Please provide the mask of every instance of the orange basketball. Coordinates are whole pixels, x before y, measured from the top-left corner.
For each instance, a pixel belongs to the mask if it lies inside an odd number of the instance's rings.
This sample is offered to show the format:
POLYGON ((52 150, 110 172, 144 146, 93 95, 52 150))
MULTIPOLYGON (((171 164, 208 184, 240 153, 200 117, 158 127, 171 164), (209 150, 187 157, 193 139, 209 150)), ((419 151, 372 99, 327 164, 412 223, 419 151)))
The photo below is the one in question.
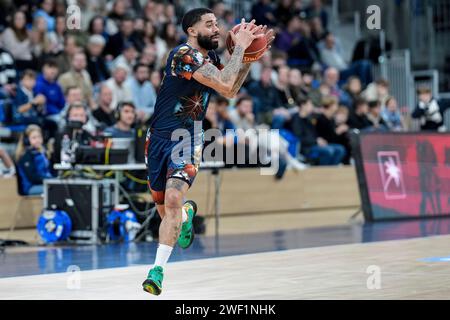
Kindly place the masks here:
MULTIPOLYGON (((262 38, 255 39, 251 44, 246 50, 243 58, 243 62, 250 62, 258 60, 262 55, 264 53, 267 46, 267 41, 265 37, 260 37, 262 38)), ((234 49, 234 44, 232 39, 229 33, 226 40, 226 45, 228 50, 231 55, 234 49)), ((232 32, 237 33, 240 28, 240 23, 232 28, 232 32)), ((263 33, 260 31, 258 34, 263 33)))

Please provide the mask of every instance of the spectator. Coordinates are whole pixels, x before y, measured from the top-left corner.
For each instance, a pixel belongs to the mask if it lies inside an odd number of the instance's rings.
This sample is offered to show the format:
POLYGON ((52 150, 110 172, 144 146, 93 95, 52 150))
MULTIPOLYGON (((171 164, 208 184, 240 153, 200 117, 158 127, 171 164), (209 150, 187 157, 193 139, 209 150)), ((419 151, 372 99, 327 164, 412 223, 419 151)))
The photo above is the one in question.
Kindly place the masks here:
POLYGON ((338 86, 340 74, 338 70, 334 67, 330 67, 325 70, 324 75, 323 83, 329 88, 330 92, 329 94, 338 98, 340 104, 346 105, 346 106, 350 108, 351 106, 351 98, 347 95, 348 94, 344 91, 338 86))
POLYGON ((277 35, 273 45, 278 49, 283 52, 287 52, 293 47, 297 45, 302 40, 302 36, 300 32, 301 28, 301 21, 298 16, 294 16, 290 18, 285 29, 281 33, 277 35))
POLYGON ((99 15, 94 15, 91 19, 89 23, 88 30, 87 30, 89 35, 91 36, 96 35, 102 36, 104 39, 106 44, 109 38, 109 34, 106 31, 106 25, 105 20, 107 19, 103 16, 99 15))
POLYGON ((301 100, 297 113, 293 116, 287 126, 298 138, 300 140, 301 148, 301 153, 308 159, 313 160, 311 161, 317 160, 319 165, 336 165, 342 162, 345 155, 345 149, 342 145, 330 143, 318 135, 316 128, 312 121, 311 117, 314 107, 310 99, 301 100))
POLYGON ((324 29, 328 29, 328 14, 324 7, 323 8, 323 4, 321 0, 312 0, 310 6, 306 9, 306 13, 308 17, 319 17, 322 25, 324 29))
POLYGON ((104 54, 111 57, 108 59, 115 58, 121 54, 124 48, 125 43, 130 41, 133 39, 131 38, 133 31, 133 20, 131 16, 123 16, 120 22, 120 31, 109 38, 106 46, 104 54))
POLYGON ((368 120, 370 121, 374 130, 381 131, 387 131, 388 127, 381 115, 381 104, 379 101, 375 100, 376 101, 369 101, 368 105, 369 107, 369 111, 367 115, 368 120))
POLYGON ((57 55, 64 51, 65 36, 66 28, 66 17, 63 15, 58 15, 56 18, 55 31, 49 33, 49 37, 51 42, 53 45, 53 47, 51 51, 52 54, 57 55))
POLYGON ((46 97, 42 94, 33 95, 33 89, 36 83, 36 75, 34 71, 27 69, 22 73, 20 82, 13 100, 13 122, 16 124, 41 124, 40 119, 44 112, 46 97))
POLYGON ((149 79, 150 75, 148 66, 141 64, 137 64, 134 68, 134 76, 128 78, 125 84, 129 89, 132 95, 132 100, 136 108, 137 121, 143 123, 147 121, 153 113, 156 100, 156 93, 149 79))
POLYGON ((316 44, 320 42, 326 35, 327 33, 323 27, 321 19, 317 16, 310 18, 311 35, 313 40, 316 44))
POLYGON ((362 86, 361 82, 359 78, 355 76, 350 76, 347 80, 346 84, 344 86, 344 90, 347 95, 349 98, 349 106, 351 106, 354 104, 355 100, 359 98, 361 94, 362 90, 362 86))
POLYGON ((351 129, 354 129, 363 130, 372 126, 372 124, 367 117, 368 111, 368 104, 366 100, 361 98, 360 98, 356 100, 354 104, 353 109, 350 113, 348 121, 348 124, 351 129))
POLYGON ((135 134, 134 129, 132 128, 135 122, 136 118, 136 108, 132 102, 121 102, 116 108, 115 112, 117 121, 115 125, 107 128, 104 132, 112 135, 113 138, 134 138, 135 134))
POLYGON ((166 45, 166 47, 171 49, 175 47, 179 44, 180 40, 177 31, 176 27, 177 26, 172 23, 166 23, 162 25, 161 38, 165 41, 166 45))
POLYGON ((419 119, 422 132, 423 131, 437 131, 442 132, 446 130, 446 128, 443 122, 443 115, 445 111, 449 106, 443 103, 432 96, 431 88, 426 87, 421 87, 417 89, 417 94, 418 102, 416 107, 412 114, 412 118, 419 119))
POLYGON ((112 91, 113 95, 113 99, 112 104, 115 108, 120 102, 128 101, 132 101, 132 94, 129 88, 125 85, 125 81, 127 78, 128 72, 129 70, 127 66, 122 64, 118 64, 113 71, 112 77, 108 79, 105 83, 112 91))
POLYGON ((161 62, 156 59, 158 59, 156 51, 154 46, 148 45, 147 45, 140 54, 138 58, 138 63, 147 65, 151 70, 159 70, 160 63, 161 62))
POLYGON ((293 5, 292 0, 280 0, 277 7, 274 12, 274 15, 277 19, 280 24, 281 22, 281 27, 286 27, 288 22, 292 17, 293 16, 297 14, 292 8, 293 5))
POLYGON ((71 143, 70 148, 73 152, 75 144, 87 146, 90 145, 91 141, 93 140, 93 136, 84 128, 88 121, 88 111, 82 103, 77 102, 77 103, 72 104, 68 107, 65 126, 56 137, 55 142, 54 151, 51 158, 53 163, 61 163, 61 147, 62 139, 66 136, 70 139, 71 143))
POLYGON ((276 19, 274 15, 270 0, 260 0, 252 6, 251 11, 252 18, 256 20, 256 24, 259 25, 263 25, 272 26, 276 25, 276 19))
POLYGON ((72 66, 70 70, 59 77, 58 81, 63 89, 64 91, 69 87, 75 86, 80 88, 83 94, 83 98, 92 106, 92 99, 93 87, 89 73, 86 70, 87 63, 85 53, 81 52, 76 52, 73 57, 72 66))
POLYGON ((56 58, 56 63, 57 63, 60 74, 66 73, 70 70, 73 58, 75 54, 76 53, 81 51, 81 49, 77 44, 77 42, 75 36, 71 35, 66 35, 64 39, 64 46, 63 51, 58 54, 56 58))
POLYGON ((262 72, 260 81, 255 81, 249 84, 248 93, 252 96, 254 105, 254 112, 256 117, 256 121, 258 124, 263 123, 270 125, 272 122, 272 116, 273 110, 281 106, 282 104, 278 92, 276 88, 273 84, 271 79, 272 69, 268 67, 265 67, 262 72))
POLYGON ((334 35, 329 31, 325 36, 324 40, 319 44, 321 58, 323 63, 330 67, 336 68, 340 73, 340 81, 344 82, 351 76, 358 76, 361 80, 363 85, 367 85, 372 81, 371 68, 372 68, 371 63, 367 60, 359 60, 349 65, 345 61, 342 55, 342 50, 339 44, 337 44, 334 35))
POLYGON ((294 103, 296 104, 299 100, 306 97, 308 93, 304 86, 302 75, 301 71, 299 69, 293 68, 289 70, 289 91, 294 103))
POLYGON ((26 17, 24 12, 20 11, 16 11, 13 17, 13 20, 10 27, 7 28, 1 35, 0 41, 3 48, 9 52, 13 56, 17 70, 21 71, 27 68, 32 68, 32 62, 33 58, 32 53, 32 48, 31 44, 26 27, 26 17))
POLYGON ((54 60, 46 60, 42 68, 42 73, 37 77, 36 84, 33 90, 35 95, 41 94, 45 96, 46 100, 46 110, 45 114, 46 118, 51 119, 57 123, 60 121, 59 114, 64 107, 65 103, 64 95, 61 87, 56 80, 58 73, 58 69, 57 65, 54 60))
POLYGON ((107 66, 106 62, 102 54, 105 45, 105 41, 103 37, 99 35, 93 35, 89 37, 86 54, 87 60, 87 70, 90 76, 91 80, 94 85, 100 82, 104 81, 110 77, 110 73, 107 66))
POLYGON ((150 75, 150 81, 152 85, 155 90, 155 93, 158 94, 161 84, 161 73, 157 70, 153 70, 150 75))
POLYGON ((50 164, 44 149, 42 132, 39 126, 31 124, 27 128, 21 138, 17 147, 16 154, 18 173, 20 176, 20 188, 24 195, 39 195, 43 193, 43 180, 47 178, 51 178, 52 176, 50 172, 50 164))
POLYGON ((144 36, 140 38, 133 38, 133 42, 134 42, 138 51, 141 53, 146 46, 154 46, 156 50, 157 60, 161 60, 164 55, 168 50, 166 42, 158 36, 156 29, 151 21, 145 21, 144 36))
POLYGON ((34 18, 30 39, 31 37, 32 49, 33 55, 39 60, 45 59, 52 51, 54 47, 54 44, 51 39, 48 33, 47 20, 42 16, 38 16, 34 18))
POLYGON ((376 80, 376 81, 369 84, 366 89, 362 92, 361 96, 368 101, 372 101, 376 100, 380 101, 383 109, 384 109, 385 104, 386 100, 389 95, 389 82, 385 79, 381 78, 376 80))
POLYGON ((111 89, 106 85, 102 83, 100 89, 97 107, 92 113, 95 118, 100 124, 101 129, 112 126, 115 122, 114 112, 114 108, 112 106, 113 94, 111 89))
POLYGON ((398 106, 397 101, 393 96, 389 96, 386 100, 386 106, 384 110, 382 110, 381 115, 389 129, 392 131, 403 131, 407 128, 406 127, 404 123, 404 120, 398 109, 398 106))
POLYGON ((346 150, 346 155, 343 159, 347 158, 347 160, 342 161, 346 164, 350 163, 349 162, 349 157, 346 156, 350 154, 350 144, 349 140, 348 135, 349 128, 345 121, 341 121, 338 123, 336 123, 336 115, 339 109, 338 102, 335 97, 326 97, 322 103, 322 112, 317 118, 316 128, 318 136, 322 138, 329 144, 338 144, 343 146, 346 150))
POLYGON ((54 11, 55 5, 54 0, 43 0, 41 3, 40 8, 34 14, 33 19, 35 20, 41 18, 42 18, 46 25, 47 25, 48 31, 54 31, 55 29, 55 24, 54 11))
POLYGON ((126 65, 129 70, 133 70, 133 68, 136 63, 137 56, 138 54, 134 45, 132 42, 126 42, 123 49, 122 53, 115 58, 112 62, 111 69, 112 67, 113 70, 116 65, 121 64, 126 65))

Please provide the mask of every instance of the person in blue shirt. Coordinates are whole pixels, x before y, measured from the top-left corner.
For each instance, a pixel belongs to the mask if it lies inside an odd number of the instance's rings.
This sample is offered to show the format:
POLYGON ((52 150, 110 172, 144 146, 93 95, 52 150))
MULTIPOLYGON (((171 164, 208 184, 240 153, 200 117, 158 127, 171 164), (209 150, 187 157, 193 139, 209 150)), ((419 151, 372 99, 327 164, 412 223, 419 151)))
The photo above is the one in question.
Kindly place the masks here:
MULTIPOLYGON (((244 52, 256 38, 266 37, 268 45, 273 39, 273 30, 266 31, 266 27, 256 25, 254 20, 247 24, 243 18, 238 33, 229 32, 235 46, 227 65, 223 67, 217 54, 214 50, 218 48, 220 35, 217 19, 211 9, 197 8, 187 12, 182 19, 182 29, 187 35, 187 41, 176 47, 169 53, 160 90, 156 102, 154 112, 149 121, 147 136, 145 157, 148 170, 148 184, 158 211, 162 219, 159 231, 159 244, 154 265, 143 284, 143 289, 151 294, 160 295, 162 288, 163 270, 176 243, 184 250, 191 245, 194 237, 192 221, 196 211, 196 204, 192 201, 184 202, 185 194, 194 181, 202 155, 203 135, 201 124, 206 112, 211 94, 215 91, 225 97, 234 98, 248 74, 251 63, 243 62, 244 52)), ((267 45, 266 50, 271 46, 267 45)))
POLYGON ((156 93, 154 88, 149 79, 150 75, 149 68, 147 65, 138 63, 133 68, 134 75, 128 78, 125 83, 125 86, 128 86, 132 94, 133 103, 136 107, 137 119, 138 122, 145 123, 150 117, 153 113, 156 100, 156 93))
POLYGON ((31 124, 26 129, 19 142, 16 152, 16 156, 20 186, 19 185, 21 192, 25 195, 39 195, 43 193, 43 180, 52 177, 50 170, 50 163, 45 152, 43 145, 43 137, 42 132, 39 126, 31 124))
POLYGON ((114 138, 135 138, 135 132, 133 126, 136 120, 136 108, 132 102, 122 102, 118 104, 115 112, 116 124, 112 126, 105 129, 104 133, 110 134, 114 138))
POLYGON ((58 122, 59 118, 58 116, 61 111, 64 107, 65 103, 64 95, 61 87, 56 80, 58 75, 58 67, 55 61, 51 60, 47 60, 44 64, 42 68, 42 73, 37 77, 36 84, 33 90, 35 95, 41 94, 45 96, 46 100, 46 107, 45 116, 58 122))

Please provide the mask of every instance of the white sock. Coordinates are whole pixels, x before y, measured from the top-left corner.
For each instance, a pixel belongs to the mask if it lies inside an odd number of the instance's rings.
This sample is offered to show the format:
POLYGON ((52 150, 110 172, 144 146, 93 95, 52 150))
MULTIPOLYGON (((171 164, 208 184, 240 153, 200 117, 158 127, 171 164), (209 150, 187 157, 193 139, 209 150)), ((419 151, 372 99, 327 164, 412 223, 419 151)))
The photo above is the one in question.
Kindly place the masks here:
POLYGON ((165 267, 166 264, 171 254, 173 248, 167 245, 163 244, 159 244, 157 251, 154 265, 157 266, 165 267))
POLYGON ((183 205, 182 210, 182 223, 186 222, 188 219, 188 215, 183 205))

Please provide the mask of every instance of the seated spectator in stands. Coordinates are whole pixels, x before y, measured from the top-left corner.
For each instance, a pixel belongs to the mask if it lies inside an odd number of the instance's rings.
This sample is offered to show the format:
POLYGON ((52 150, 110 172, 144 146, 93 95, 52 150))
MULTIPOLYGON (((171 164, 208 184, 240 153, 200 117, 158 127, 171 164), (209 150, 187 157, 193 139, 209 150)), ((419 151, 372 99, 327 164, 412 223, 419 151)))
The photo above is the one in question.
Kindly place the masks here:
POLYGON ((314 107, 310 99, 306 99, 301 101, 297 112, 286 125, 286 128, 292 131, 297 136, 300 141, 301 147, 301 153, 308 159, 313 160, 317 160, 319 165, 336 165, 342 162, 345 155, 345 149, 342 145, 329 143, 326 140, 319 136, 311 117, 314 107))
POLYGON ((98 83, 104 81, 110 77, 110 73, 105 60, 102 54, 105 44, 105 39, 100 35, 93 35, 89 38, 86 52, 87 62, 87 70, 91 78, 91 80, 94 85, 98 83))
MULTIPOLYGON (((337 99, 334 97, 326 97, 322 103, 322 112, 318 115, 316 124, 316 128, 318 136, 322 138, 329 143, 338 144, 343 146, 346 150, 346 159, 350 151, 350 144, 348 136, 348 132, 349 128, 345 121, 337 123, 335 119, 339 108, 337 99)), ((348 159, 343 162, 347 164, 349 163, 348 159)))
POLYGON ((311 101, 316 108, 320 107, 324 98, 330 96, 331 94, 331 90, 329 86, 326 83, 322 82, 317 89, 312 90, 308 93, 307 98, 311 99, 311 101))
POLYGON ((109 37, 109 35, 107 31, 106 30, 106 17, 101 15, 96 15, 91 18, 91 19, 88 26, 88 33, 90 36, 97 35, 101 36, 105 39, 105 44, 109 37))
POLYGON ((21 138, 17 147, 16 153, 16 157, 18 172, 20 176, 19 180, 21 184, 20 188, 25 195, 39 195, 43 193, 43 179, 52 178, 50 170, 50 163, 47 157, 43 144, 43 139, 42 132, 39 126, 33 124, 28 126, 21 138))
POLYGON ((58 14, 56 17, 55 31, 49 33, 50 40, 53 44, 51 54, 53 55, 57 55, 63 52, 64 51, 65 35, 67 30, 66 25, 66 19, 65 15, 58 14))
POLYGON ((278 2, 278 5, 274 12, 274 16, 276 17, 278 22, 281 23, 281 27, 286 27, 286 26, 289 21, 289 20, 295 15, 299 13, 294 11, 292 7, 293 5, 293 0, 282 0, 278 2))
POLYGON ((316 44, 316 45, 326 36, 327 32, 324 28, 322 24, 322 22, 319 16, 312 16, 310 18, 311 34, 312 38, 316 44))
POLYGON ((111 65, 111 69, 114 69, 115 66, 121 64, 126 65, 129 70, 133 70, 133 68, 136 63, 136 61, 138 57, 138 53, 133 43, 131 42, 125 42, 122 53, 119 55, 112 61, 111 65))
POLYGON ((0 160, 2 161, 5 168, 4 170, 0 172, 0 177, 4 177, 6 178, 14 176, 16 174, 15 167, 13 161, 9 155, 4 149, 0 147, 0 160))
POLYGON ((351 99, 345 91, 344 91, 338 86, 340 74, 338 70, 336 68, 330 67, 325 70, 324 75, 323 83, 329 87, 330 91, 330 95, 335 96, 339 99, 339 104, 347 105, 345 106, 351 107, 351 99))
POLYGON ((350 104, 348 105, 352 106, 355 100, 359 98, 361 94, 362 90, 362 86, 361 82, 359 78, 355 76, 352 76, 348 78, 346 83, 343 88, 346 93, 350 99, 350 104))
POLYGON ((309 3, 311 4, 306 9, 306 13, 308 17, 312 17, 316 16, 320 18, 321 23, 324 29, 327 29, 328 25, 328 14, 326 10, 323 5, 322 1, 320 0, 313 0, 309 3))
POLYGON ((272 26, 276 25, 277 21, 276 17, 274 15, 273 11, 274 11, 271 5, 271 1, 269 0, 259 0, 258 2, 253 4, 251 11, 252 18, 256 20, 256 24, 259 25, 263 25, 272 26))
POLYGON ((389 82, 385 79, 382 78, 378 79, 374 82, 370 83, 367 87, 361 94, 362 97, 368 101, 372 101, 377 100, 381 102, 382 109, 384 109, 386 100, 388 98, 389 94, 389 82))
POLYGON ((102 83, 100 90, 96 107, 92 113, 95 118, 100 124, 100 129, 104 129, 104 128, 112 126, 116 122, 114 114, 114 109, 112 106, 112 102, 113 96, 112 91, 109 87, 102 83))
POLYGON ((368 120, 372 123, 373 130, 380 131, 387 131, 388 127, 381 115, 381 104, 379 101, 375 100, 376 101, 369 101, 368 105, 369 107, 369 111, 367 115, 368 120))
POLYGON ((319 52, 311 36, 311 30, 307 22, 301 20, 299 16, 293 16, 290 20, 286 29, 286 30, 279 34, 275 40, 275 47, 283 51, 287 52, 288 56, 287 64, 291 67, 296 67, 306 69, 311 68, 315 62, 320 62, 320 57, 319 52))
POLYGON ((415 109, 412 114, 413 119, 419 119, 420 125, 422 131, 437 131, 441 132, 446 131, 446 128, 443 121, 443 114, 450 106, 432 96, 431 88, 426 87, 421 87, 417 89, 417 95, 418 103, 415 109))
POLYGON ((397 101, 393 96, 389 96, 386 101, 386 106, 384 110, 382 110, 381 115, 389 129, 389 130, 394 131, 403 131, 407 128, 406 127, 404 123, 404 120, 398 109, 397 101))
POLYGON ((253 105, 252 98, 249 96, 244 96, 239 98, 236 104, 235 108, 229 111, 229 119, 233 124, 235 128, 246 130, 250 129, 255 127, 255 117, 252 109, 253 105))
POLYGON ((156 93, 154 88, 149 79, 149 69, 147 65, 141 64, 137 64, 133 69, 134 73, 133 76, 128 78, 125 84, 129 89, 132 95, 132 101, 136 107, 137 121, 141 123, 145 123, 150 117, 153 113, 156 100, 156 93))
POLYGON ((114 138, 134 138, 135 134, 133 127, 136 120, 136 108, 132 102, 121 102, 117 107, 115 111, 117 121, 115 125, 107 128, 103 132, 109 134, 114 138))
POLYGON ((264 123, 271 125, 272 121, 272 116, 273 110, 283 105, 282 104, 278 92, 271 79, 272 71, 271 67, 265 67, 262 72, 260 81, 254 81, 248 85, 248 93, 252 96, 254 105, 254 111, 257 124, 264 123))
POLYGON ((306 97, 308 93, 307 90, 304 85, 301 71, 299 69, 293 68, 289 70, 289 91, 292 98, 293 98, 294 104, 300 99, 306 97))
POLYGON ((58 75, 58 69, 57 65, 54 60, 47 60, 44 64, 42 68, 42 73, 37 77, 36 84, 33 90, 35 96, 36 95, 41 94, 45 96, 46 100, 46 104, 45 113, 46 118, 52 120, 56 123, 60 122, 60 117, 59 113, 63 110, 65 104, 65 100, 62 88, 56 80, 58 75))
POLYGON ((80 88, 82 92, 84 100, 88 102, 89 105, 93 105, 92 95, 93 93, 93 87, 91 79, 89 74, 86 70, 87 63, 86 60, 86 56, 84 52, 78 52, 74 54, 70 71, 63 74, 59 77, 58 81, 65 92, 68 87, 72 87, 74 86, 80 88))
POLYGON ((104 55, 106 55, 108 60, 108 55, 110 56, 109 59, 115 58, 121 54, 124 48, 125 43, 132 41, 131 37, 133 33, 134 27, 134 22, 132 17, 128 15, 124 15, 120 21, 120 31, 115 34, 109 38, 104 51, 104 55))
POLYGON ((108 79, 104 84, 109 87, 112 91, 113 95, 113 99, 112 104, 114 108, 121 102, 128 101, 132 101, 132 94, 128 86, 124 85, 127 78, 129 70, 127 66, 122 64, 117 64, 115 68, 112 73, 112 77, 108 79))
POLYGON ((321 57, 323 63, 329 67, 336 68, 340 73, 340 83, 344 82, 351 76, 358 76, 361 80, 364 85, 368 85, 372 80, 371 67, 372 69, 371 63, 367 60, 360 60, 355 62, 350 65, 345 61, 342 53, 342 49, 332 33, 328 32, 325 36, 324 40, 319 44, 319 48, 321 57))
POLYGON ((26 14, 22 11, 15 11, 12 21, 11 26, 6 29, 1 35, 0 42, 1 46, 13 56, 17 70, 21 71, 28 68, 32 68, 32 59, 33 61, 31 42, 28 36, 28 32, 26 28, 26 14))
POLYGON ((277 80, 275 83, 275 86, 277 89, 282 105, 287 108, 295 106, 295 100, 293 96, 291 94, 289 86, 289 76, 290 68, 287 66, 283 66, 279 68, 278 67, 277 80))
POLYGON ((36 83, 36 75, 34 71, 27 69, 22 73, 20 82, 17 88, 15 96, 13 100, 13 110, 12 115, 14 124, 42 124, 41 117, 43 116, 45 107, 46 99, 43 94, 33 95, 33 89, 36 83))
POLYGON ((150 81, 154 89, 156 94, 158 94, 159 91, 161 86, 162 76, 160 71, 158 70, 152 70, 150 74, 150 81))
POLYGON ((88 110, 83 104, 78 102, 70 105, 67 111, 66 121, 66 125, 57 136, 55 140, 54 151, 51 158, 53 163, 60 163, 61 159, 61 147, 62 139, 67 135, 71 142, 71 147, 72 151, 75 143, 79 145, 83 145, 88 146, 93 139, 93 135, 92 135, 86 130, 84 128, 88 121, 88 110))
POLYGON ((372 124, 368 118, 367 119, 368 109, 369 109, 367 101, 364 99, 360 98, 355 101, 355 102, 353 106, 353 110, 350 112, 348 120, 348 124, 351 129, 355 129, 362 130, 366 129, 372 126, 372 124))
POLYGON ((64 42, 63 51, 59 53, 55 59, 56 63, 57 63, 60 74, 61 74, 65 73, 69 71, 71 67, 74 54, 81 51, 82 49, 78 46, 76 38, 74 35, 67 35, 69 34, 65 35, 64 42))
POLYGON ((32 51, 33 55, 37 58, 39 62, 41 61, 51 54, 55 44, 50 37, 47 22, 43 16, 37 16, 33 20, 32 28, 30 32, 30 37, 32 45, 32 51))
POLYGON ((55 1, 53 0, 43 0, 40 4, 40 9, 36 10, 33 16, 33 19, 35 19, 42 16, 46 23, 49 32, 50 31, 54 31, 55 29, 55 24, 56 22, 54 17, 55 1))

